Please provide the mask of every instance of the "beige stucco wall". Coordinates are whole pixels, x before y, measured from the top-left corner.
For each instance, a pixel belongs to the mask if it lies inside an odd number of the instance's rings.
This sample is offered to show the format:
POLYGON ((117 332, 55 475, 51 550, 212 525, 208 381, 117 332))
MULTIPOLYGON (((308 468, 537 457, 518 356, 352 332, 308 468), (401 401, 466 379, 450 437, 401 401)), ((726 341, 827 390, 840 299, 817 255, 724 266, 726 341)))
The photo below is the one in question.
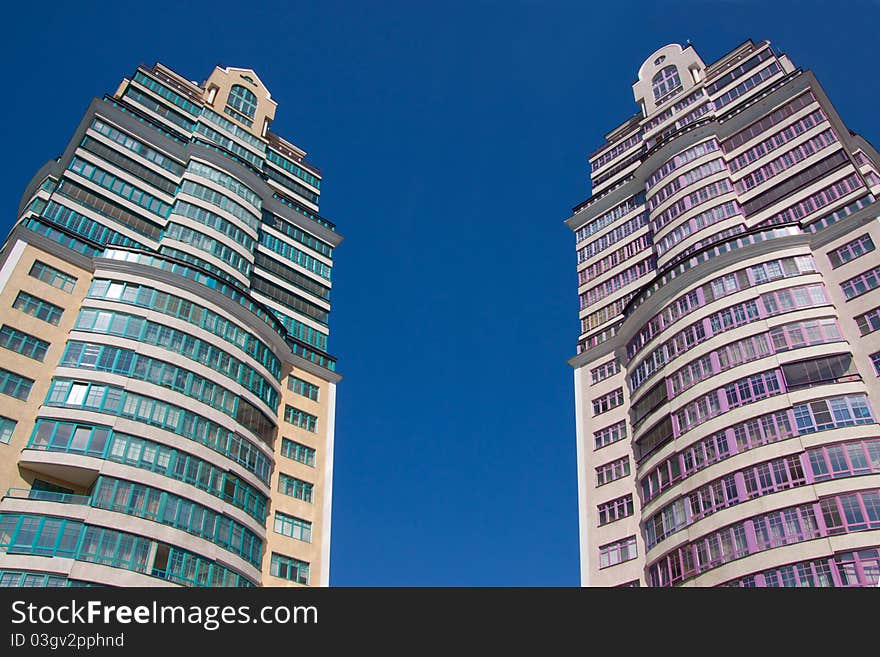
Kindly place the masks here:
MULTIPOLYGON (((29 440, 38 410, 46 397, 53 370, 60 360, 68 334, 76 319, 79 307, 90 285, 91 273, 22 241, 16 241, 3 254, 3 263, 0 267, 0 318, 2 322, 50 343, 44 362, 39 362, 6 349, 0 349, 0 361, 2 367, 35 380, 27 401, 22 401, 6 395, 0 395, 0 414, 18 421, 10 444, 0 444, 0 493, 11 487, 29 488, 35 476, 33 472, 19 467, 18 456, 29 440), (11 307, 20 290, 65 309, 59 324, 55 326, 11 307), (77 283, 72 293, 67 293, 27 274, 36 259, 77 278, 77 283)), ((42 474, 38 477, 54 483, 66 484, 42 474)))
POLYGON ((275 444, 275 468, 271 478, 270 512, 267 518, 266 547, 263 563, 263 583, 268 586, 302 586, 297 583, 270 575, 271 556, 273 552, 309 563, 309 584, 314 587, 326 580, 326 565, 322 547, 325 536, 325 506, 329 504, 327 489, 329 483, 326 477, 331 437, 328 432, 332 430, 332 385, 311 373, 287 365, 284 370, 283 385, 278 417, 279 431, 275 444), (311 543, 308 543, 274 532, 274 515, 275 511, 310 521, 312 525, 311 543), (278 483, 280 473, 314 484, 312 504, 279 492, 278 483), (314 468, 281 454, 281 450, 283 437, 316 450, 314 468), (284 411, 287 404, 318 417, 315 434, 284 421, 284 411), (314 401, 290 390, 286 382, 290 374, 319 387, 318 400, 314 401))

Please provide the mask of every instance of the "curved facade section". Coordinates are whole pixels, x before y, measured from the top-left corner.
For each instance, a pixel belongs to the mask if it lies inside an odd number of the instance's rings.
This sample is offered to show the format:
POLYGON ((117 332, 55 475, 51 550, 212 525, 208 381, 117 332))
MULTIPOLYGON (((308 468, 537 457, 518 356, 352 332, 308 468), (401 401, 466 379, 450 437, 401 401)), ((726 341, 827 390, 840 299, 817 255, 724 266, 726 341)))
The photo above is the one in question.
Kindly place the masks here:
POLYGON ((577 410, 582 583, 603 586, 876 586, 880 439, 877 410, 880 347, 873 334, 880 326, 874 251, 880 232, 873 226, 877 152, 847 130, 814 78, 764 43, 748 42, 707 67, 691 47, 665 46, 645 61, 633 90, 643 112, 608 134, 606 145, 592 156, 594 193, 567 222, 577 239, 582 331, 574 359, 577 410), (606 264, 621 262, 623 275, 606 277, 606 264))
POLYGON ((327 352, 333 250, 342 241, 333 224, 318 214, 321 175, 300 149, 269 130, 277 106, 254 71, 219 67, 199 86, 159 64, 140 68, 112 94, 93 101, 62 156, 46 165, 24 193, 20 220, 3 247, 0 288, 4 310, 0 346, 4 351, 4 394, 0 396, 0 480, 6 492, 0 503, 0 578, 47 586, 88 585, 289 586, 328 584, 331 489, 336 375, 334 358, 327 352))

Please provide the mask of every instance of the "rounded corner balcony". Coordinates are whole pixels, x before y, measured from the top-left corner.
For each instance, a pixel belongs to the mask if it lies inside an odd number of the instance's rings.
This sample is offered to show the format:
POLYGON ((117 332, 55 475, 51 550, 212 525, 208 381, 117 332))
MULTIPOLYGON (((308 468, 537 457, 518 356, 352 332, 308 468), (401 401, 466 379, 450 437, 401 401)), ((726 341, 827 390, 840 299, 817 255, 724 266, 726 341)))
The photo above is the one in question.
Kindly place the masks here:
POLYGON ((189 279, 230 299, 243 309, 259 319, 261 324, 267 326, 272 332, 286 346, 288 338, 288 333, 282 322, 262 303, 254 298, 244 289, 228 280, 218 277, 201 267, 174 257, 155 252, 132 248, 110 245, 98 256, 104 260, 135 264, 168 272, 189 279))
POLYGON ((739 235, 700 248, 691 253, 680 254, 678 258, 659 271, 651 281, 638 290, 625 306, 622 313, 625 319, 630 318, 644 302, 675 278, 682 275, 697 266, 729 253, 770 240, 807 235, 797 222, 770 228, 753 228, 739 235))
MULTIPOLYGON (((222 504, 220 510, 202 504, 198 494, 184 497, 176 492, 181 486, 166 486, 147 477, 132 481, 102 473, 90 486, 87 495, 61 493, 43 490, 10 488, 0 501, 0 524, 7 532, 0 531, 0 551, 15 554, 41 556, 71 556, 66 554, 51 555, 52 548, 64 542, 72 555, 88 547, 63 535, 70 533, 95 532, 112 535, 120 544, 139 541, 146 547, 185 546, 188 554, 212 564, 225 564, 255 583, 259 583, 266 526, 241 514, 231 513, 222 504), (18 534, 10 527, 17 522, 18 534), (61 527, 67 527, 69 531, 58 532, 61 527)), ((124 568, 129 566, 109 564, 124 568)))
POLYGON ((861 474, 880 474, 880 436, 866 386, 803 231, 796 224, 757 229, 693 253, 665 268, 628 303, 619 336, 630 395, 629 413, 649 577, 652 585, 716 583, 750 575, 749 568, 778 566, 777 553, 742 559, 770 549, 825 536, 820 523, 811 522, 822 504, 859 504, 868 526, 872 526, 872 494, 835 495, 816 506, 815 497, 841 490, 839 484, 821 484, 820 452, 851 455, 861 474), (767 538, 768 532, 785 518, 796 518, 806 529, 784 539, 767 538), (713 560, 702 553, 718 552, 721 556, 713 560), (742 558, 738 566, 724 565, 742 558))

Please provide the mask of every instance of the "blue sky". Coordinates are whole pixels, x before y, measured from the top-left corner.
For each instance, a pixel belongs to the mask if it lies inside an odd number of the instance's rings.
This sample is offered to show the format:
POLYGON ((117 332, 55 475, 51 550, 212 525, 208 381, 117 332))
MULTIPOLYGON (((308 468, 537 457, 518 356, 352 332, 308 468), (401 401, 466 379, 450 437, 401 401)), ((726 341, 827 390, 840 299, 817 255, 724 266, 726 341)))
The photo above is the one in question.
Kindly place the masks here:
POLYGON ((568 365, 578 333, 574 239, 562 222, 589 193, 587 155, 602 143, 602 136, 636 111, 630 87, 643 60, 661 45, 690 40, 708 64, 747 39, 769 40, 801 67, 813 69, 848 126, 878 145, 876 29, 880 8, 875 2, 668 2, 454 1, 162 2, 28 3, 6 11, 0 51, 9 68, 0 114, 5 152, 0 188, 4 235, 13 222, 24 185, 45 161, 60 154, 91 98, 110 92, 141 63, 161 62, 200 83, 216 65, 254 68, 280 104, 273 130, 304 148, 325 176, 321 209, 346 238, 336 253, 330 347, 345 378, 338 389, 331 585, 528 585, 575 586, 578 581, 577 508, 572 369, 568 365))

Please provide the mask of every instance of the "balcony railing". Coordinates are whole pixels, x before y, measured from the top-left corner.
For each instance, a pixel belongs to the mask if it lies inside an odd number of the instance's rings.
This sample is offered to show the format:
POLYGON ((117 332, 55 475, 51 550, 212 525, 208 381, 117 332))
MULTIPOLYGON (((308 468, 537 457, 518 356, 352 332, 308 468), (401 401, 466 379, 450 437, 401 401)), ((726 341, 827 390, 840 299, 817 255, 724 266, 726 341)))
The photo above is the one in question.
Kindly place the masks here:
POLYGON ((23 499, 82 505, 88 504, 90 500, 90 496, 79 495, 32 489, 14 488, 9 488, 3 498, 23 499))

